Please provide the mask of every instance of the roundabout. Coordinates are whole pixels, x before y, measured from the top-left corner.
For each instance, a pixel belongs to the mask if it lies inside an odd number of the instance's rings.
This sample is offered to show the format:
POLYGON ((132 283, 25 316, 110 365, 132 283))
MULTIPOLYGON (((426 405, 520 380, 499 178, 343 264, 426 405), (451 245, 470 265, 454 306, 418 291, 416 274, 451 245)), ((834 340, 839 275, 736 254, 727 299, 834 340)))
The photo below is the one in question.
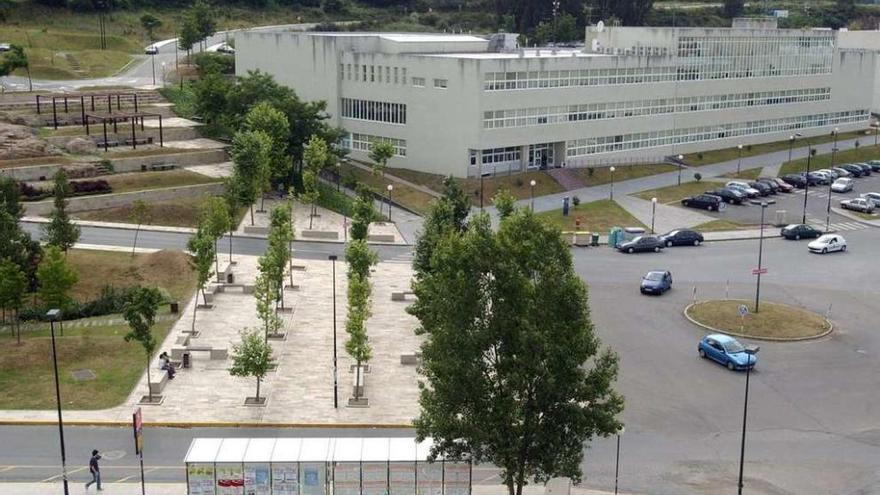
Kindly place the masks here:
POLYGON ((804 309, 773 302, 760 302, 759 312, 754 312, 754 302, 735 299, 702 300, 688 305, 684 311, 685 317, 692 323, 709 331, 750 339, 782 342, 808 340, 827 336, 833 329, 833 325, 823 316, 804 309))

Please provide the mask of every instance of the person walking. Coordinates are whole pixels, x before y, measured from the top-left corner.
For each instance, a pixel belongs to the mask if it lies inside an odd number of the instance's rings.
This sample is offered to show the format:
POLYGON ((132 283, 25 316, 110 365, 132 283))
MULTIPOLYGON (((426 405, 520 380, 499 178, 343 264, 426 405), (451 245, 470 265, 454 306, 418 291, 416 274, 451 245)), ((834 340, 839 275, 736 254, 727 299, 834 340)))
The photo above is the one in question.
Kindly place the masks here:
POLYGON ((86 483, 85 487, 86 491, 91 485, 97 483, 97 491, 102 491, 100 470, 98 461, 102 458, 97 449, 92 451, 92 455, 89 462, 89 470, 92 476, 92 480, 86 483))

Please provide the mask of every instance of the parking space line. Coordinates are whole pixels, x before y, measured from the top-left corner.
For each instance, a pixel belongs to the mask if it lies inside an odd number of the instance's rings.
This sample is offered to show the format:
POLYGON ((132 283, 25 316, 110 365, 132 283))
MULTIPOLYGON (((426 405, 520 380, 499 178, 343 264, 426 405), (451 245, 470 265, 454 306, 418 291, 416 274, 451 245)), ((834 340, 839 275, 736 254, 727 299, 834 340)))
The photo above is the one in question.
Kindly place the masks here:
MULTIPOLYGON (((63 478, 63 473, 61 473, 41 481, 38 483, 47 483, 59 478, 63 478)), ((78 472, 82 471, 86 469, 85 467, 81 467, 67 472, 68 477, 69 476, 78 472)))

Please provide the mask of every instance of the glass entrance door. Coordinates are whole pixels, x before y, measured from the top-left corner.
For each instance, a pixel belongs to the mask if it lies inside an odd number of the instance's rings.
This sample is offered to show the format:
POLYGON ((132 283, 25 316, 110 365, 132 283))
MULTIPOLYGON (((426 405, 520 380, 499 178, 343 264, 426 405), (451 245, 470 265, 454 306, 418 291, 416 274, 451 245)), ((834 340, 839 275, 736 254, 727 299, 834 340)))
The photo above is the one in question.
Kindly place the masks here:
POLYGON ((552 145, 548 143, 544 143, 542 144, 529 145, 528 158, 529 156, 528 168, 533 169, 545 169, 554 167, 554 150, 552 145))

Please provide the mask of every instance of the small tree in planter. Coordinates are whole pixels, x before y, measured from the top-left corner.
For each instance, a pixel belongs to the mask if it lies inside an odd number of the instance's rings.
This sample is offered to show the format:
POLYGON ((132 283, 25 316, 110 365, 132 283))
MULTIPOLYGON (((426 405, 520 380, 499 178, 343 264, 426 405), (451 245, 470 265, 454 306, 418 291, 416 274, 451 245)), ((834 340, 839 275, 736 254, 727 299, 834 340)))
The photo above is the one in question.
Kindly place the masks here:
POLYGON ((254 296, 256 300, 256 306, 258 317, 264 322, 264 340, 267 341, 270 335, 274 336, 278 334, 283 322, 275 310, 275 304, 277 297, 278 290, 272 276, 262 272, 255 280, 254 289, 254 296))
POLYGON ((362 366, 371 359, 371 348, 368 342, 365 325, 370 313, 370 300, 371 288, 369 280, 357 274, 352 273, 349 277, 348 298, 348 311, 346 325, 346 331, 350 336, 345 345, 346 352, 356 361, 355 371, 356 375, 353 404, 361 404, 360 381, 362 366))
MULTIPOLYGON (((205 305, 208 304, 204 289, 207 282, 210 278, 212 266, 214 262, 214 241, 201 225, 194 236, 189 239, 188 244, 188 248, 193 256, 193 260, 196 270, 198 286, 202 293, 205 305)), ((194 306, 192 325, 192 331, 195 332, 195 326, 196 314, 198 306, 197 294, 194 306)))
POLYGON ((135 200, 131 206, 130 220, 137 225, 134 238, 132 252, 132 258, 135 254, 138 236, 141 225, 150 221, 150 207, 144 200, 135 200))
POLYGON ((144 349, 146 356, 146 364, 148 383, 148 393, 146 403, 151 404, 157 402, 161 397, 155 400, 152 391, 150 369, 150 363, 157 343, 151 331, 159 306, 163 300, 161 292, 155 288, 142 287, 135 290, 130 300, 126 305, 123 311, 123 315, 131 330, 123 337, 126 342, 133 340, 140 342, 144 349))
POLYGON ((241 334, 241 340, 239 344, 233 345, 231 376, 252 377, 257 379, 256 397, 248 397, 244 400, 246 405, 263 405, 266 401, 266 397, 260 397, 260 388, 261 382, 265 376, 272 368, 274 364, 271 346, 261 337, 259 330, 244 330, 241 334))
POLYGON ((695 172, 694 174, 694 178, 696 182, 697 182, 701 181, 702 177, 702 176, 699 172, 695 172))
POLYGON ((373 175, 379 177, 384 176, 384 172, 387 166, 387 162, 395 155, 395 147, 389 142, 376 140, 372 143, 370 148, 369 157, 374 163, 372 170, 373 175))

